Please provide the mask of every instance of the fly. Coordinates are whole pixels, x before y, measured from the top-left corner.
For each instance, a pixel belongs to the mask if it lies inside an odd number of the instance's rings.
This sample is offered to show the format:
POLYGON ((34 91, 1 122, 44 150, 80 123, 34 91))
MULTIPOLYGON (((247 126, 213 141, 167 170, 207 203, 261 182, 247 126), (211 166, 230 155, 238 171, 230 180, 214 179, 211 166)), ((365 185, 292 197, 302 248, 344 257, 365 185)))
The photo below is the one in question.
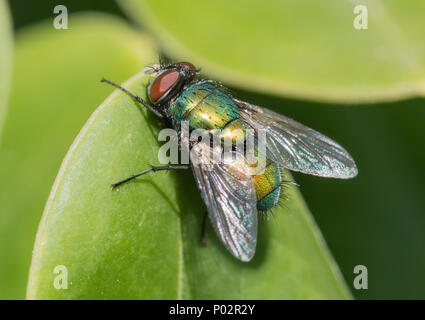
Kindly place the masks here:
POLYGON ((199 130, 220 138, 229 136, 238 143, 246 142, 246 131, 251 130, 262 130, 266 132, 264 156, 265 160, 263 170, 257 174, 253 174, 244 158, 238 160, 219 157, 220 161, 205 162, 203 158, 207 154, 224 152, 222 148, 216 148, 202 141, 190 144, 190 163, 186 165, 173 165, 153 167, 112 185, 113 188, 150 172, 165 170, 179 170, 192 169, 198 187, 207 209, 208 216, 219 238, 232 255, 242 261, 250 261, 254 255, 257 241, 257 213, 268 211, 276 205, 282 191, 282 170, 286 169, 323 177, 347 179, 357 176, 357 168, 353 159, 343 147, 321 134, 289 118, 265 108, 250 104, 232 97, 225 88, 213 81, 199 78, 199 71, 192 63, 186 62, 154 65, 146 69, 146 74, 156 74, 146 90, 150 103, 135 95, 124 88, 106 79, 101 80, 114 86, 128 94, 179 133, 184 120, 188 123, 190 131, 199 130))

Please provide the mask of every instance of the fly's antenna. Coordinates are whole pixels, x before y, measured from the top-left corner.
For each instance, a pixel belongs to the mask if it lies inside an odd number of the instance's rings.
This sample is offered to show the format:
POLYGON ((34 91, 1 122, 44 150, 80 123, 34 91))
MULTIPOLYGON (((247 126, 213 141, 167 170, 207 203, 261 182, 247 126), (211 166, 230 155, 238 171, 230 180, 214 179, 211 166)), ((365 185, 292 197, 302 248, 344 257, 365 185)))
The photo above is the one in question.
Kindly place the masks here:
POLYGON ((104 78, 103 79, 102 77, 101 82, 105 82, 121 90, 141 104, 145 107, 151 111, 160 118, 163 118, 163 115, 158 111, 150 105, 144 100, 140 97, 132 93, 123 87, 111 81, 104 78))
POLYGON ((145 66, 143 71, 145 75, 146 74, 149 75, 155 73, 159 71, 161 67, 159 64, 152 64, 154 65, 146 66, 145 66))

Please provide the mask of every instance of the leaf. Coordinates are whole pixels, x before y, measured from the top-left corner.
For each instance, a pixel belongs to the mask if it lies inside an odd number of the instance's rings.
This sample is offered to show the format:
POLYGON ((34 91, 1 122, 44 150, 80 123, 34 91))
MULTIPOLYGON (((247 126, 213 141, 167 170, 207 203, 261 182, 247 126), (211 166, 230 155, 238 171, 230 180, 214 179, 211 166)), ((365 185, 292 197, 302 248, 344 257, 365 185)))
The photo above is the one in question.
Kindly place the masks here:
POLYGON ((424 40, 425 20, 423 16, 425 4, 422 0, 401 1, 397 0, 340 1, 336 0, 286 0, 272 1, 244 0, 228 1, 224 0, 208 1, 191 0, 187 1, 143 0, 119 0, 126 12, 151 30, 168 54, 178 59, 191 60, 212 77, 243 88, 259 90, 270 93, 316 101, 328 101, 345 103, 387 101, 425 94, 425 44, 424 40), (358 5, 366 5, 368 10, 368 30, 356 30, 353 25, 356 15, 353 9, 358 5))
MULTIPOLYGON (((191 172, 165 172, 151 173, 112 192, 110 184, 157 164, 159 144, 157 138, 160 127, 157 120, 122 92, 115 91, 94 113, 76 138, 63 162, 46 206, 36 240, 28 288, 28 298, 35 299, 223 299, 267 299, 271 298, 302 299, 350 298, 350 294, 299 192, 291 187, 287 189, 289 199, 267 219, 261 218, 260 225, 259 244, 256 255, 250 263, 242 263, 231 256, 217 238, 209 223, 207 227, 207 247, 199 246, 201 222, 205 210, 191 172), (56 290, 53 285, 56 275, 53 271, 57 265, 66 266, 69 285, 67 290, 56 290)), ((123 85, 144 99, 149 78, 139 73, 123 85)))
POLYGON ((7 101, 9 94, 11 76, 12 66, 12 31, 11 20, 9 14, 9 10, 7 2, 4 0, 0 0, 0 142, 1 142, 3 122, 6 113, 7 101))
POLYGON ((0 213, 0 299, 24 299, 25 290, 36 231, 45 203, 63 157, 81 127, 109 91, 100 81, 102 76, 108 77, 121 81, 142 69, 145 64, 154 60, 154 51, 149 40, 134 31, 125 23, 109 16, 97 14, 69 15, 69 30, 57 30, 53 28, 51 20, 24 29, 17 35, 15 55, 15 64, 10 102, 0 150, 0 202, 2 206, 0 213))

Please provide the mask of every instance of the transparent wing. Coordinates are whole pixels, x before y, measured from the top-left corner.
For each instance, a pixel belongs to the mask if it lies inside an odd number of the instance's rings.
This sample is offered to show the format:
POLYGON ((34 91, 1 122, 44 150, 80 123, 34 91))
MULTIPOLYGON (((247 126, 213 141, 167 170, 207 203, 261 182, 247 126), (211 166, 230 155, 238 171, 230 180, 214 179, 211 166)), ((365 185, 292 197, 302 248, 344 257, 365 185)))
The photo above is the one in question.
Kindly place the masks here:
POLYGON ((265 108, 260 107, 235 99, 235 101, 241 109, 241 114, 247 123, 254 128, 264 128, 267 132, 266 140, 267 144, 267 157, 290 170, 325 177, 341 178, 343 179, 355 177, 357 174, 357 168, 353 159, 345 149, 330 139, 316 131, 301 124, 289 118, 265 108))
POLYGON ((237 258, 243 261, 250 261, 255 253, 257 233, 257 213, 255 188, 251 176, 247 174, 245 165, 239 161, 225 161, 205 163, 199 158, 203 157, 202 152, 211 147, 199 143, 192 148, 191 154, 192 166, 197 184, 207 208, 209 217, 214 228, 218 236, 228 250, 237 258))

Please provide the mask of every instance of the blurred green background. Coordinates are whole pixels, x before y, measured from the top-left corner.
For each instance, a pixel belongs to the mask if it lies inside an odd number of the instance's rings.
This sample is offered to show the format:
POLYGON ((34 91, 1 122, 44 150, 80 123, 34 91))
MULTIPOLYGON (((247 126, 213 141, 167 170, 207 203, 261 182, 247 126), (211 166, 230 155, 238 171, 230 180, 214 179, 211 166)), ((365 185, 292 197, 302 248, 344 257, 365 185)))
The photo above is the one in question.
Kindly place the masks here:
MULTIPOLYGON (((362 299, 425 299, 425 231, 425 205, 423 200, 425 192, 425 171, 423 166, 425 162, 425 102, 423 98, 414 98, 393 102, 370 104, 331 104, 290 99, 244 89, 233 87, 236 96, 251 103, 281 110, 285 114, 333 138, 344 145, 351 153, 359 168, 359 177, 349 181, 329 180, 294 174, 295 179, 319 226, 333 255, 339 266, 355 298, 362 299), (366 265, 369 272, 369 290, 355 290, 352 285, 354 277, 353 270, 356 265, 366 265)), ((55 1, 35 1, 14 0, 9 2, 14 32, 18 33, 35 23, 44 19, 51 19, 55 1)), ((115 1, 94 1, 72 0, 59 3, 67 6, 70 13, 81 11, 98 11, 110 13, 132 22, 115 1)), ((24 298, 25 279, 20 283, 2 283, 1 298, 24 298)), ((26 237, 34 239, 38 221, 19 221, 19 226, 25 225, 26 237)), ((55 163, 46 176, 52 184, 60 163, 55 163)), ((42 209, 49 190, 43 190, 39 205, 42 209)), ((68 144, 62 147, 63 156, 75 136, 68 136, 68 144)), ((2 264, 10 264, 9 270, 13 270, 13 261, 5 261, 1 256, 2 264)), ((21 264, 29 266, 30 257, 24 257, 21 264)), ((85 111, 86 119, 94 109, 85 111)), ((132 74, 123 73, 122 81, 132 74)), ((173 52, 166 51, 168 55, 173 56, 173 52)))

